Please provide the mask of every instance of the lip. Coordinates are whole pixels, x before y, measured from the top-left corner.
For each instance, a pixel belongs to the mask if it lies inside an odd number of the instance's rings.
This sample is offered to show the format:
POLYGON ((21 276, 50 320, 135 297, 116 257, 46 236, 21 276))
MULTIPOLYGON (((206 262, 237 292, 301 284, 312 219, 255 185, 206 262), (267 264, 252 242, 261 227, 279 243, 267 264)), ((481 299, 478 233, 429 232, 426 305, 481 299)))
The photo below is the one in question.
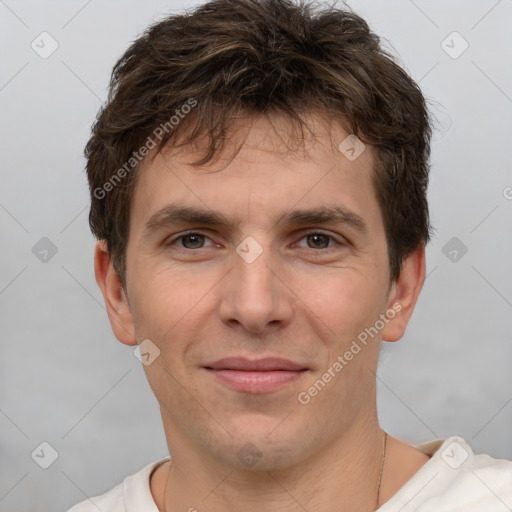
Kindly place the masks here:
POLYGON ((238 391, 249 393, 269 393, 277 390, 289 383, 293 382, 301 378, 308 369, 307 367, 289 360, 273 357, 266 358, 255 360, 251 360, 244 358, 231 357, 221 359, 203 366, 202 367, 222 383, 238 391))
POLYGON ((269 357, 255 360, 251 360, 243 357, 227 357, 202 366, 208 369, 219 370, 236 370, 252 372, 279 371, 277 370, 290 371, 308 370, 309 369, 305 366, 286 359, 275 357, 269 357))

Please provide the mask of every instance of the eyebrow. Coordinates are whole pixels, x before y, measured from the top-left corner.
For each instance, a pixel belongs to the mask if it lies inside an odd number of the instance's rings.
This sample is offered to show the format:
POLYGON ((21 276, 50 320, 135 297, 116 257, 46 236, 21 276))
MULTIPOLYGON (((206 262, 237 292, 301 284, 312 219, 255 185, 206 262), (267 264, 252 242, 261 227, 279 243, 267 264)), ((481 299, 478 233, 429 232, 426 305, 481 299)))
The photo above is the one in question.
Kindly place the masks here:
MULTIPOLYGON (((224 226, 229 230, 233 231, 237 224, 218 212, 211 210, 188 206, 181 204, 169 204, 152 215, 143 227, 143 233, 148 234, 157 230, 175 225, 186 224, 200 224, 205 226, 216 227, 224 226)), ((340 205, 331 206, 323 205, 319 207, 308 209, 298 209, 286 211, 273 219, 274 225, 297 225, 308 224, 317 225, 322 224, 345 225, 364 235, 368 234, 368 229, 366 223, 360 215, 340 205)))

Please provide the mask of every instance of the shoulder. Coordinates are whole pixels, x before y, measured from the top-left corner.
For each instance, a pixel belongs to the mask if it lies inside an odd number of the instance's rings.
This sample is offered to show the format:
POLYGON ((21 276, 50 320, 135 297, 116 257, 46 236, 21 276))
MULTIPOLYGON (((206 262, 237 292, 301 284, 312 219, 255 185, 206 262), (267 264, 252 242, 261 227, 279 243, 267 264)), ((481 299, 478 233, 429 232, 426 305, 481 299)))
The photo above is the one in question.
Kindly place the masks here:
POLYGON ((441 456, 448 465, 448 471, 453 473, 453 480, 448 495, 463 501, 467 506, 463 510, 474 511, 485 510, 489 512, 510 509, 512 505, 512 461, 493 457, 487 454, 475 454, 466 442, 461 438, 454 438, 451 445, 447 446, 441 456), (459 449, 459 455, 451 456, 459 449), (461 451, 458 446, 462 447, 461 451))
POLYGON ((132 510, 142 509, 146 512, 159 512, 153 499, 150 488, 150 476, 155 468, 170 459, 167 458, 152 462, 144 467, 136 473, 127 477, 120 483, 110 490, 102 494, 88 498, 70 508, 67 512, 98 512, 99 509, 103 512, 129 512, 132 510))
POLYGON ((125 507, 124 503, 123 490, 124 482, 119 484, 109 491, 103 494, 89 498, 75 505, 68 510, 68 512, 97 512, 99 508, 103 512, 125 512, 125 507))
POLYGON ((426 504, 431 505, 424 510, 454 511, 459 510, 466 512, 479 511, 493 512, 506 509, 512 505, 512 461, 492 457, 486 454, 475 454, 469 444, 461 437, 454 436, 445 440, 432 457, 432 489, 430 497, 426 494, 426 504))
POLYGON ((432 457, 402 488, 398 493, 379 509, 379 512, 394 512, 398 510, 402 512, 502 512, 512 507, 512 461, 493 457, 486 454, 475 454, 469 444, 461 437, 453 436, 443 440, 438 440, 414 446, 432 457))

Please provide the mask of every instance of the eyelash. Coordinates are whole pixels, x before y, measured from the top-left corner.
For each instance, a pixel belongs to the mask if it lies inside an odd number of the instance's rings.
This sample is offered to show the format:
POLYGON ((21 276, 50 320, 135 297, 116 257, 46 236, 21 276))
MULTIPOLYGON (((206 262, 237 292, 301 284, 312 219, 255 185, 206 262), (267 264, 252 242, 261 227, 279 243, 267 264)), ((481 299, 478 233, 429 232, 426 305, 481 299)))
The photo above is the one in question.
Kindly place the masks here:
MULTIPOLYGON (((173 250, 190 253, 194 252, 198 252, 202 249, 208 249, 208 247, 203 247, 196 249, 190 249, 174 246, 174 243, 190 235, 199 235, 205 237, 206 239, 210 239, 207 235, 198 231, 188 231, 177 235, 164 244, 169 248, 173 247, 173 250)), ((301 240, 312 234, 322 235, 337 243, 338 246, 342 246, 347 245, 348 242, 338 239, 329 233, 317 230, 309 230, 302 235, 301 240)), ((302 249, 306 249, 315 253, 329 253, 337 248, 334 246, 323 248, 322 249, 306 248, 300 248, 302 249)))

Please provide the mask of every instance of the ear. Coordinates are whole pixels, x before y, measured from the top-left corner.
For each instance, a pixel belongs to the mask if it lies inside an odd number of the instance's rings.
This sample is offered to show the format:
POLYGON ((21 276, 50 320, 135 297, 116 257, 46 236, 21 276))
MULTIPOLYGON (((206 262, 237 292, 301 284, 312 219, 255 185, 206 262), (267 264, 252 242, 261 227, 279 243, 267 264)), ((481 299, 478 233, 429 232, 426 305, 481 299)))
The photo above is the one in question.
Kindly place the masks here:
POLYGON ((388 300, 388 311, 393 311, 396 313, 392 318, 389 314, 390 321, 385 326, 382 332, 382 340, 390 342, 398 341, 403 335, 412 314, 425 279, 425 244, 421 244, 413 253, 404 260, 400 274, 396 281, 392 284, 388 300))
POLYGON ((129 345, 136 345, 137 342, 133 320, 129 305, 118 275, 114 269, 107 248, 105 240, 101 240, 96 243, 94 261, 95 277, 103 295, 110 323, 113 331, 117 339, 122 343, 129 345))

